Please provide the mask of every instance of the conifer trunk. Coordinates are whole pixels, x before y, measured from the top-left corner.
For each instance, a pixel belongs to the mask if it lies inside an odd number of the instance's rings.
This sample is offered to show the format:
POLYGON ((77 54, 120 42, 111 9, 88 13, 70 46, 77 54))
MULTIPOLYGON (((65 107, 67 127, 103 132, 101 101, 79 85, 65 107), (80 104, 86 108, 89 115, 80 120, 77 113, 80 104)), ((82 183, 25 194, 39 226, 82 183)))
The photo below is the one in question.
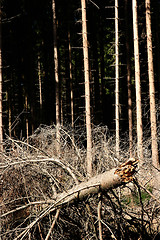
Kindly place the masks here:
POLYGON ((60 140, 60 131, 59 133, 60 125, 60 106, 59 89, 59 82, 58 65, 58 58, 57 41, 57 28, 56 17, 55 0, 52 0, 52 4, 53 18, 53 27, 54 49, 54 64, 55 70, 54 68, 55 74, 55 85, 56 107, 56 133, 57 147, 56 145, 57 154, 58 154, 60 150, 59 146, 60 140))
POLYGON ((91 120, 90 101, 90 91, 89 72, 89 66, 88 47, 87 32, 86 13, 86 4, 85 0, 81 0, 82 14, 82 28, 83 46, 84 65, 84 71, 85 89, 85 105, 86 119, 86 123, 87 141, 87 171, 89 178, 92 174, 92 145, 91 126, 91 120))
POLYGON ((159 167, 158 154, 157 132, 156 115, 155 96, 154 75, 153 61, 152 42, 151 21, 150 2, 150 0, 146 0, 146 21, 147 39, 147 44, 148 62, 148 67, 149 85, 150 104, 150 114, 151 128, 152 146, 152 162, 154 166, 158 168, 159 167))
POLYGON ((133 25, 134 43, 134 52, 135 70, 135 79, 136 97, 136 107, 137 125, 137 149, 138 157, 141 161, 142 163, 143 159, 143 137, 142 122, 142 118, 141 99, 141 90, 140 73, 140 69, 139 52, 139 48, 138 29, 138 25, 137 6, 137 0, 132 0, 133 19, 133 25))
POLYGON ((128 0, 125 0, 125 19, 126 29, 125 33, 126 41, 126 52, 127 70, 127 81, 128 99, 128 114, 129 132, 129 147, 130 157, 134 156, 133 155, 133 139, 132 130, 133 126, 132 121, 132 100, 131 83, 131 71, 130 54, 130 40, 129 29, 128 12, 128 0))
POLYGON ((71 44, 70 35, 70 31, 68 31, 68 42, 69 58, 69 69, 70 85, 70 93, 71 105, 70 103, 71 107, 71 123, 73 129, 74 127, 74 109, 73 94, 73 84, 72 69, 72 65, 71 50, 71 44))
POLYGON ((115 90, 115 113, 116 131, 116 155, 118 159, 119 157, 119 140, 120 142, 119 135, 119 45, 118 22, 118 0, 115 0, 115 55, 116 59, 115 68, 115 85, 116 83, 115 90))

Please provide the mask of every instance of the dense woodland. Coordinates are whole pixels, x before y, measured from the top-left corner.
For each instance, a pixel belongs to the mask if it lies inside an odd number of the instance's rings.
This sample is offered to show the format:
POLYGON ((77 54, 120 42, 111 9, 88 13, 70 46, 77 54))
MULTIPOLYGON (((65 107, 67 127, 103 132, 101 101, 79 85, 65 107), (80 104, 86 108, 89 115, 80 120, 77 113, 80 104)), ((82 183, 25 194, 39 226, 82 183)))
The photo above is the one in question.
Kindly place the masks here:
MULTIPOLYGON (((123 239, 156 239, 160 230, 159 222, 160 218, 160 187, 159 183, 160 173, 159 161, 160 133, 160 27, 160 1, 120 0, 78 0, 31 0, 1 0, 0 25, 1 76, 0 85, 0 142, 1 146, 0 167, 0 210, 0 240, 13 239, 123 239), (129 165, 133 165, 131 175, 135 173, 134 158, 139 160, 139 170, 136 178, 119 182, 122 188, 113 183, 111 187, 105 188, 106 191, 88 192, 88 197, 79 202, 79 195, 69 201, 67 197, 83 190, 81 184, 77 191, 73 187, 93 176, 104 172, 116 167, 130 157, 129 165), (134 23, 134 3, 137 11, 137 18, 134 23), (124 189, 124 183, 134 181, 124 189), (147 13, 150 18, 152 24, 147 23, 147 13), (139 48, 136 56, 136 39, 139 48), (69 190, 68 196, 60 195, 69 190), (135 35, 137 26, 138 39, 135 35), (137 67, 140 66, 139 77, 137 67), (140 89, 139 100, 137 90, 140 89), (141 84, 138 86, 138 77, 141 84), (88 91, 86 85, 88 80, 88 91)), ((102 182, 96 183, 91 181, 92 185, 101 187, 102 182)))
MULTIPOLYGON (((35 129, 41 124, 51 124, 55 123, 55 89, 53 35, 53 26, 52 1, 33 1, 2 1, 2 44, 3 78, 3 126, 5 134, 9 134, 9 127, 11 124, 11 135, 19 138, 26 137, 26 118, 29 122, 29 134, 32 134, 35 129)), ((93 124, 100 124, 107 125, 110 131, 114 132, 115 126, 115 95, 115 44, 114 1, 99 1, 92 3, 92 1, 87 1, 87 17, 90 75, 91 101, 91 116, 93 124)), ((57 35, 60 88, 61 118, 61 122, 65 124, 71 123, 70 99, 69 42, 71 46, 72 75, 74 98, 74 117, 75 125, 84 124, 83 118, 85 113, 84 105, 84 83, 83 62, 82 39, 81 12, 81 5, 80 1, 68 1, 56 1, 57 35)), ((122 134, 128 130, 127 95, 127 78, 126 41, 128 41, 131 67, 131 81, 133 108, 135 111, 135 92, 134 69, 133 31, 132 14, 132 5, 131 1, 119 1, 119 40, 120 104, 120 132, 122 134), (129 18, 126 25, 126 17, 129 18)), ((145 2, 138 1, 139 40, 141 75, 141 83, 143 118, 143 126, 148 128, 149 120, 149 97, 147 55, 145 13, 145 2)), ((159 27, 160 23, 159 18, 159 1, 153 1, 151 4, 152 18, 152 27, 156 96, 157 104, 159 98, 158 94, 160 86, 159 61, 159 27)))

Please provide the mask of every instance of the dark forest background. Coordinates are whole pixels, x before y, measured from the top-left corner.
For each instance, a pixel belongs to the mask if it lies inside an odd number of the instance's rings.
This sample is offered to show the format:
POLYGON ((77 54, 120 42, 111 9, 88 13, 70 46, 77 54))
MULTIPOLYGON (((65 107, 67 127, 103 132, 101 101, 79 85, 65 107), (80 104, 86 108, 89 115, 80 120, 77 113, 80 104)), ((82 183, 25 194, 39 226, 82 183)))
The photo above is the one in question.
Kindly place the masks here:
MULTIPOLYGON (((26 118, 29 123, 29 134, 32 134, 35 129, 41 124, 45 124, 49 125, 55 123, 55 91, 54 68, 53 27, 52 0, 42 0, 38 1, 34 0, 20 1, 2 0, 2 48, 3 70, 3 120, 4 130, 8 135, 9 123, 11 126, 11 135, 19 138, 26 137, 26 118), (41 77, 42 95, 42 103, 40 106, 39 76, 41 77)), ((97 1, 87 1, 87 19, 90 67, 91 103, 92 123, 107 125, 111 132, 115 130, 114 124, 115 114, 114 106, 115 98, 115 65, 114 67, 115 58, 114 54, 115 44, 114 1, 97 1)), ((74 100, 74 115, 75 125, 83 125, 85 120, 84 115, 84 83, 83 62, 81 14, 81 5, 80 1, 66 0, 57 0, 56 4, 58 51, 61 107, 61 123, 71 123, 70 104, 70 83, 69 66, 68 33, 70 33, 73 84, 74 100)), ((127 4, 127 10, 125 11, 126 4, 124 0, 119 0, 119 43, 120 63, 119 67, 120 75, 120 134, 128 130, 127 95, 126 62, 126 41, 129 41, 131 66, 132 71, 131 75, 133 110, 135 110, 135 96, 134 65, 132 10, 131 1, 127 4), (126 16, 128 19, 128 26, 126 26, 126 16)), ((145 16, 145 1, 138 1, 139 42, 140 52, 141 79, 143 122, 144 129, 149 126, 149 97, 146 37, 145 16)), ((160 47, 159 43, 160 31, 159 11, 160 7, 160 1, 151 1, 153 46, 156 93, 156 101, 158 104, 160 84, 160 47)), ((135 123, 135 111, 133 112, 134 121, 135 123)))

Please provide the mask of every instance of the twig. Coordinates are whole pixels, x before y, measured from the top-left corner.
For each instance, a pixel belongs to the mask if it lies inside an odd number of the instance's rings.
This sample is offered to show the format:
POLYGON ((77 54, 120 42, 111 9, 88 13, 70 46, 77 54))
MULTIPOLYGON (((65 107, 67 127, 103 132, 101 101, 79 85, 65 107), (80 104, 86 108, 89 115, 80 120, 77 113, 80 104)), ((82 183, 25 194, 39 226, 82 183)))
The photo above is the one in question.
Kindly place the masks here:
POLYGON ((51 226, 45 239, 46 240, 48 240, 51 234, 51 232, 52 232, 56 222, 59 216, 60 210, 61 209, 57 209, 56 214, 53 221, 51 226))
POLYGON ((107 227, 111 234, 112 239, 117 240, 117 239, 113 233, 113 232, 109 226, 102 220, 100 221, 107 227))
POLYGON ((144 189, 150 196, 160 204, 160 202, 150 191, 145 188, 142 184, 138 183, 140 187, 144 189))
POLYGON ((98 218, 99 232, 99 239, 102 240, 103 240, 102 233, 102 228, 101 215, 101 210, 102 200, 100 199, 99 201, 97 210, 98 214, 98 218))
POLYGON ((41 240, 44 240, 43 237, 40 225, 40 223, 38 223, 39 235, 40 233, 41 240))
POLYGON ((31 202, 27 204, 16 208, 5 213, 1 215, 1 218, 5 217, 13 213, 24 209, 34 205, 45 204, 53 203, 54 200, 49 200, 47 201, 43 201, 31 202))

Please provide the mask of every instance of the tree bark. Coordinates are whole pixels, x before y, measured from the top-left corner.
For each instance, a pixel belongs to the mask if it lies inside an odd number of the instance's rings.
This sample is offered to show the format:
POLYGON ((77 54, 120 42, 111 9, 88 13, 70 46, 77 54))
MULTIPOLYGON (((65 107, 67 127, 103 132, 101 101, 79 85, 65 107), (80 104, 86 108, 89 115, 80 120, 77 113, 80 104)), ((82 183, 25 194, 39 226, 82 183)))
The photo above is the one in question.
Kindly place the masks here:
POLYGON ((70 32, 70 28, 68 31, 68 42, 69 58, 69 70, 70 86, 70 98, 71 102, 70 104, 71 108, 70 112, 71 110, 71 125, 73 129, 74 127, 74 103, 73 98, 74 100, 73 93, 73 84, 72 69, 72 64, 71 49, 71 45, 70 32))
POLYGON ((54 55, 55 77, 55 88, 56 106, 56 133, 57 147, 56 145, 57 155, 60 151, 59 145, 60 141, 60 134, 59 130, 60 126, 60 105, 59 88, 59 82, 58 65, 58 58, 57 41, 57 28, 56 17, 55 0, 52 0, 52 4, 53 18, 53 28, 54 46, 54 55))
POLYGON ((43 103, 42 98, 42 80, 41 71, 41 67, 40 56, 38 56, 38 73, 39 87, 39 97, 40 111, 40 120, 42 123, 42 101, 43 103))
POLYGON ((74 186, 73 188, 68 191, 58 195, 56 201, 55 206, 59 206, 63 204, 68 203, 67 204, 75 201, 76 200, 82 200, 87 196, 90 194, 96 194, 101 191, 107 191, 107 190, 115 188, 125 183, 127 183, 133 180, 133 178, 132 177, 136 170, 139 160, 133 159, 135 158, 131 158, 122 164, 118 167, 110 170, 91 178, 86 182, 83 182, 78 185, 74 186))
POLYGON ((115 68, 115 113, 116 131, 116 155, 118 159, 119 157, 119 144, 120 140, 119 133, 119 44, 118 21, 118 0, 115 0, 115 55, 116 59, 115 68))
POLYGON ((139 53, 139 49, 138 30, 138 25, 137 6, 137 0, 132 0, 133 19, 133 25, 134 43, 134 52, 135 70, 135 78, 136 96, 136 106, 137 124, 137 151, 139 159, 141 159, 141 163, 143 160, 143 137, 142 122, 142 118, 141 99, 141 89, 140 72, 140 68, 139 53))
POLYGON ((154 74, 153 59, 152 44, 152 40, 151 21, 150 2, 150 0, 146 0, 145 5, 146 3, 146 23, 147 39, 147 43, 148 63, 148 70, 149 82, 149 86, 150 106, 150 116, 151 128, 152 148, 152 164, 155 168, 153 171, 154 180, 155 194, 158 193, 160 177, 157 177, 160 175, 159 172, 156 172, 156 169, 160 167, 159 164, 158 150, 157 133, 156 113, 155 98, 155 89, 154 74))
POLYGON ((129 132, 129 147, 130 157, 134 156, 133 155, 133 137, 132 130, 133 126, 132 119, 132 100, 131 83, 131 73, 130 52, 130 41, 129 26, 128 15, 129 17, 128 10, 128 0, 125 0, 125 22, 126 26, 125 30, 126 46, 126 52, 127 70, 127 80, 128 98, 128 114, 129 132))
POLYGON ((84 70, 85 88, 85 103, 86 119, 86 123, 87 141, 87 171, 89 178, 92 174, 92 144, 91 125, 91 120, 90 101, 90 90, 89 71, 89 66, 88 47, 87 33, 86 14, 86 4, 85 0, 81 0, 82 14, 82 28, 83 46, 84 65, 84 70))
POLYGON ((154 76, 153 60, 152 43, 151 21, 150 4, 150 0, 146 0, 146 21, 147 39, 147 44, 148 62, 148 67, 149 85, 150 104, 150 114, 151 128, 152 146, 152 162, 154 166, 158 168, 159 167, 158 152, 157 133, 156 115, 155 96, 154 76))

